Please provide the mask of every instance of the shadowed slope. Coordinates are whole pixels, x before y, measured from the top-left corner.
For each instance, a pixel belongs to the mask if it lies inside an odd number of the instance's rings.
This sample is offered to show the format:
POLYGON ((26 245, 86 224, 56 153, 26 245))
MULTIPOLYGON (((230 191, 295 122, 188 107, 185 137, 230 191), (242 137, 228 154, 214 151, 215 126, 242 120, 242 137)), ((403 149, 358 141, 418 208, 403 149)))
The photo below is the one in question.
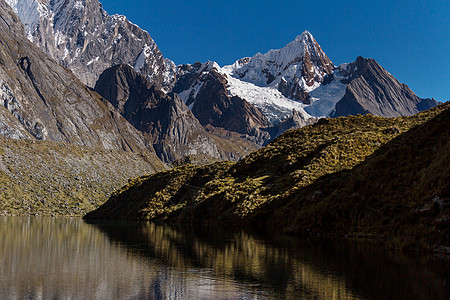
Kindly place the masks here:
MULTIPOLYGON (((316 125, 289 131, 267 146, 236 163, 222 163, 202 167, 186 166, 135 180, 116 194, 103 206, 85 217, 90 218, 109 218, 144 219, 202 223, 221 223, 244 224, 295 233, 309 230, 325 233, 344 234, 360 232, 377 236, 411 236, 407 228, 417 225, 427 230, 433 230, 434 223, 428 219, 423 225, 408 216, 433 204, 435 198, 439 207, 438 218, 445 218, 448 193, 448 157, 443 154, 448 153, 448 103, 435 109, 410 117, 389 118, 362 116, 322 120, 316 125), (391 219, 375 218, 371 211, 389 216, 391 219), (364 203, 370 199, 379 199, 367 207, 364 203), (403 167, 389 169, 395 161, 403 167), (380 220, 387 222, 385 227, 380 225, 380 220), (359 223, 366 214, 365 223, 359 223), (426 175, 427 180, 421 179, 422 174, 426 175), (421 194, 417 190, 427 191, 421 194), (371 170, 372 175, 365 174, 371 170)), ((440 232, 441 239, 430 239, 428 235, 423 239, 445 244, 444 235, 440 232)))

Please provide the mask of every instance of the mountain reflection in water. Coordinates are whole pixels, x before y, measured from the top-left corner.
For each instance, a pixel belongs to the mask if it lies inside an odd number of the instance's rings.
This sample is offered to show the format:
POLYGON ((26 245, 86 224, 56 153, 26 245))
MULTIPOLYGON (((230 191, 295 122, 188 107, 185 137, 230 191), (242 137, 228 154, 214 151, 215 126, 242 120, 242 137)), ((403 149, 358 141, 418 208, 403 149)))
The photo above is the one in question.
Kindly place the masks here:
POLYGON ((62 219, 0 217, 0 296, 11 299, 247 299, 450 299, 448 276, 450 261, 428 257, 410 257, 398 254, 393 254, 366 243, 314 241, 297 241, 264 237, 242 231, 221 231, 217 229, 181 228, 151 224, 107 222, 86 225, 82 220, 62 219))

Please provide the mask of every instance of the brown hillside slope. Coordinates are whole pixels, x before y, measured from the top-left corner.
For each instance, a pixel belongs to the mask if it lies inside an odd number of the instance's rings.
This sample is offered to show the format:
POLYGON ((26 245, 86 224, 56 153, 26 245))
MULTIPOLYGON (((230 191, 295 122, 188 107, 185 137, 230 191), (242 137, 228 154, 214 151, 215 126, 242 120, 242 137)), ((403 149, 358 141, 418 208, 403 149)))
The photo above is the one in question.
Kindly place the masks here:
POLYGON ((268 218, 268 227, 292 233, 309 232, 343 234, 357 234, 372 235, 391 239, 398 244, 411 248, 436 245, 444 245, 449 246, 450 190, 450 128, 449 124, 450 110, 447 109, 435 118, 404 133, 381 147, 361 164, 350 170, 323 177, 313 184, 294 194, 288 199, 280 199, 271 203, 257 213, 252 215, 251 222, 268 218))

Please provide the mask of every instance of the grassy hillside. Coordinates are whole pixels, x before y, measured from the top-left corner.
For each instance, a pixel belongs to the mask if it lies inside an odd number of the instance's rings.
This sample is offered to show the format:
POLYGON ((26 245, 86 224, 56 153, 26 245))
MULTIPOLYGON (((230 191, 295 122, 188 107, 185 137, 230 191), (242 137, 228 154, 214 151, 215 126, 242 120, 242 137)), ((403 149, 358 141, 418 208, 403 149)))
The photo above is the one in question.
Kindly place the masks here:
POLYGON ((450 110, 448 109, 435 118, 414 128, 383 145, 362 163, 349 170, 324 176, 304 189, 295 193, 290 197, 274 201, 252 216, 253 221, 267 216, 269 227, 294 233, 306 232, 362 235, 372 235, 389 239, 398 245, 408 248, 418 248, 440 245, 449 246, 450 190, 450 110))
POLYGON ((81 216, 94 209, 106 201, 114 190, 124 185, 130 177, 140 176, 165 169, 164 165, 153 153, 141 154, 76 146, 75 145, 41 141, 19 140, 0 138, 0 215, 32 215, 55 216, 81 216))
POLYGON ((409 117, 389 118, 375 117, 371 115, 322 120, 316 125, 289 131, 264 148, 251 154, 237 163, 218 163, 206 166, 184 166, 149 176, 134 179, 112 196, 108 202, 97 210, 87 215, 87 218, 107 218, 174 221, 196 223, 216 223, 250 225, 288 233, 359 234, 393 238, 408 236, 408 241, 416 241, 421 244, 448 244, 448 152, 448 132, 449 104, 444 104, 434 109, 409 117))

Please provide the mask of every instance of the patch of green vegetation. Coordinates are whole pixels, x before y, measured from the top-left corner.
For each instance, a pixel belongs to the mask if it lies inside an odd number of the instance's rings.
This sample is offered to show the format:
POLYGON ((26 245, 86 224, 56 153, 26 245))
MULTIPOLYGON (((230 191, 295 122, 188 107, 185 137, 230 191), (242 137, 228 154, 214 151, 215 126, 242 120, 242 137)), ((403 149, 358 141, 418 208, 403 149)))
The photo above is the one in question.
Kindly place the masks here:
POLYGON ((279 232, 295 234, 308 233, 343 235, 351 234, 393 239, 400 238, 405 247, 439 245, 448 245, 448 227, 438 232, 436 226, 446 227, 448 223, 448 169, 448 132, 449 104, 444 104, 433 109, 410 117, 384 118, 370 115, 321 120, 315 125, 288 131, 267 146, 253 153, 236 163, 217 163, 207 166, 196 166, 188 165, 132 181, 97 210, 87 215, 87 218, 100 218, 154 220, 169 222, 212 223, 256 226, 279 232), (439 212, 431 218, 416 215, 431 201, 438 201, 439 212))

